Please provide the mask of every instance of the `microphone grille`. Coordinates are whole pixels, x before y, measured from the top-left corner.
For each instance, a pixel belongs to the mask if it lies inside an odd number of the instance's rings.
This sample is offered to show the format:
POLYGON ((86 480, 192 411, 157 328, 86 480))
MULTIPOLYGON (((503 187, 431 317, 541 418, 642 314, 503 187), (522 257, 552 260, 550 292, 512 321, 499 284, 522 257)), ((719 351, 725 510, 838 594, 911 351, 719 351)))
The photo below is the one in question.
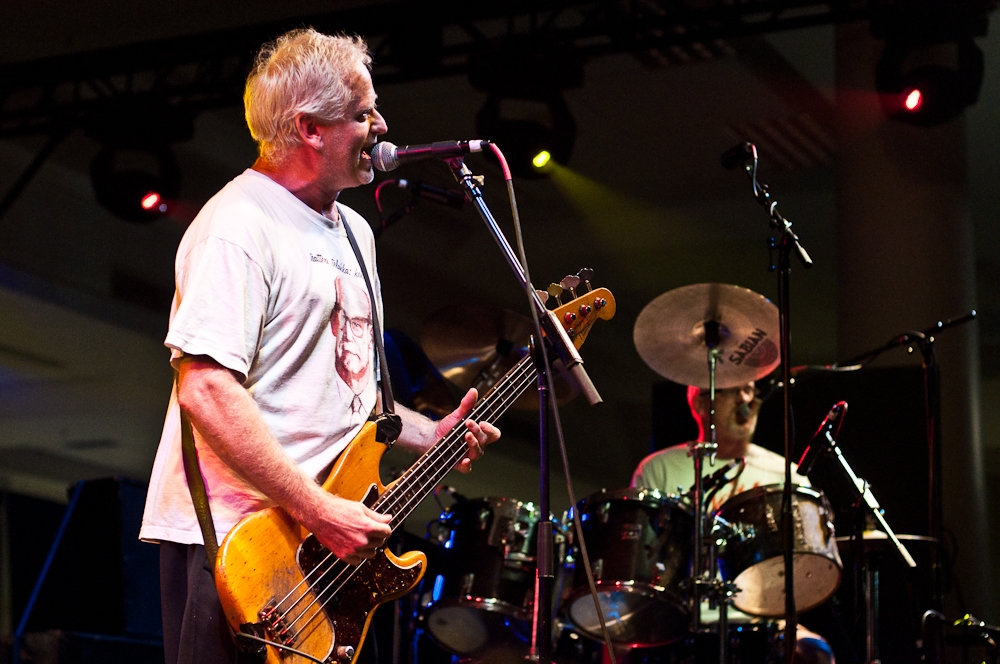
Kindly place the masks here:
POLYGON ((399 164, 397 158, 397 146, 390 142, 384 141, 376 143, 370 155, 372 159, 373 166, 380 171, 387 172, 398 168, 399 164))

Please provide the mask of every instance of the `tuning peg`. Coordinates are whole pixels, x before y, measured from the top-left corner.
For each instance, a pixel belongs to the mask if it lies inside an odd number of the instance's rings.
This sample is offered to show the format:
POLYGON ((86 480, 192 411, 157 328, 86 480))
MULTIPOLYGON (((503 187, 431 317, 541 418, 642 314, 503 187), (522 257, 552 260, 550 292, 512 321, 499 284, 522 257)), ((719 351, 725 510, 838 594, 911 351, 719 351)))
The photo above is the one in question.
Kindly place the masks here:
POLYGON ((558 284, 552 283, 548 286, 547 291, 550 296, 554 297, 558 305, 558 306, 562 306, 561 295, 565 290, 558 284))
POLYGON ((587 288, 588 292, 592 291, 593 289, 591 282, 594 275, 594 270, 590 268, 584 268, 579 271, 577 275, 587 288))
POLYGON ((548 292, 540 289, 536 289, 535 291, 539 299, 543 304, 547 303, 549 296, 548 292))
POLYGON ((576 289, 580 282, 580 277, 576 275, 567 275, 561 280, 560 285, 563 289, 569 290, 575 299, 577 296, 576 289))

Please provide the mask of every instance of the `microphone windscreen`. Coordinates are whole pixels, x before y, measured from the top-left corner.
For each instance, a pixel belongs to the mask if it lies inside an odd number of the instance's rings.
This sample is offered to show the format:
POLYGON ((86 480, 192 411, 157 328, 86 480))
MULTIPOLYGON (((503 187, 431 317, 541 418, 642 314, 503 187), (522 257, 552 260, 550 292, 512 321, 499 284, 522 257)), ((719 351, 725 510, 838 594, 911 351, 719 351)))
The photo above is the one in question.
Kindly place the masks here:
POLYGON ((383 141, 375 144, 370 154, 374 168, 384 172, 395 170, 399 165, 397 158, 397 145, 387 141, 383 141))

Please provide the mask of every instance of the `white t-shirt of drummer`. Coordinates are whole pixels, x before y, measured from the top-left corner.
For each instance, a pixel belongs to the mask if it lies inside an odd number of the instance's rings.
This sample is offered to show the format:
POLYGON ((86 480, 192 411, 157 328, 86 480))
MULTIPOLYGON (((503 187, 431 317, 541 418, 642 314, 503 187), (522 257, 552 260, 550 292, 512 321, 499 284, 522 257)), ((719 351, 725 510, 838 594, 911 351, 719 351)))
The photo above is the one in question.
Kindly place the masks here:
MULTIPOLYGON (((644 458, 637 467, 632 478, 631 487, 655 489, 665 493, 678 495, 688 491, 694 483, 694 459, 687 455, 691 445, 685 443, 661 450, 644 458)), ((733 496, 756 487, 784 483, 785 458, 751 442, 744 458, 745 466, 733 482, 725 486, 714 495, 709 511, 714 511, 733 496)), ((714 467, 706 460, 703 466, 703 478, 712 474, 731 460, 718 458, 714 467)), ((808 478, 797 473, 797 465, 792 463, 792 483, 804 486, 810 486, 808 478)), ((737 471, 733 470, 729 477, 737 471)))
MULTIPOLYGON (((687 455, 691 445, 685 443, 661 450, 644 458, 637 467, 632 478, 632 487, 656 489, 665 493, 680 494, 688 491, 694 483, 694 459, 687 455)), ((714 512, 733 496, 760 486, 784 484, 785 458, 758 445, 750 443, 745 458, 745 466, 733 482, 723 487, 713 497, 709 512, 714 512)), ((731 607, 728 613, 729 620, 733 622, 749 622, 760 620, 731 607)), ((703 477, 711 475, 731 460, 718 458, 714 467, 706 461, 703 467, 703 477)), ((808 478, 797 473, 797 465, 792 463, 792 483, 804 486, 810 486, 808 478)), ((701 618, 704 623, 718 622, 718 610, 703 608, 701 618)))
MULTIPOLYGON (((171 363, 175 368, 182 355, 207 355, 237 375, 258 406, 263 419, 287 455, 310 477, 315 477, 334 460, 358 432, 376 403, 377 370, 371 321, 371 302, 359 263, 340 224, 309 208, 289 191, 260 172, 247 170, 229 183, 205 205, 182 238, 176 258, 176 288, 165 345, 171 349, 171 363)), ((140 538, 199 544, 203 539, 192 504, 182 464, 180 421, 176 393, 172 393, 151 477, 140 538)), ((274 504, 218 458, 195 431, 196 445, 219 540, 245 515, 274 504)), ((340 215, 352 228, 367 267, 381 318, 381 302, 373 235, 366 221, 354 211, 339 204, 340 215)))

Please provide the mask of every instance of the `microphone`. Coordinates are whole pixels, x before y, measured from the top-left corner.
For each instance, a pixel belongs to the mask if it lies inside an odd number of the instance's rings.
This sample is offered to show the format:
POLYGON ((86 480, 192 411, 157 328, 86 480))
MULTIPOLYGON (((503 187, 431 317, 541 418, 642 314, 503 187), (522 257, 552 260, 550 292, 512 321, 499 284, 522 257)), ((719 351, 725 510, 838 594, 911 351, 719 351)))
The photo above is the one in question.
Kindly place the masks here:
POLYGON ((732 170, 745 164, 754 154, 754 147, 752 143, 748 142, 743 142, 725 151, 721 156, 721 165, 728 170, 732 170))
MULTIPOLYGON (((727 473, 734 468, 745 464, 745 459, 741 457, 736 457, 727 464, 709 476, 704 478, 702 484, 704 493, 709 494, 721 488, 735 479, 726 477, 727 473)), ((692 485, 688 492, 693 494, 696 485, 692 485)))
POLYGON ((376 143, 371 153, 373 165, 378 170, 387 172, 395 169, 404 164, 424 159, 433 158, 444 159, 454 157, 460 157, 471 152, 480 152, 491 142, 484 140, 470 140, 468 141, 444 141, 427 144, 410 145, 399 147, 392 143, 385 141, 376 143))
POLYGON ((414 198, 416 198, 459 209, 463 208, 466 199, 463 193, 445 188, 434 186, 418 180, 414 180, 398 179, 397 186, 402 189, 409 189, 413 194, 414 198))
POLYGON ((798 468, 797 472, 801 475, 808 475, 816 461, 827 448, 826 442, 834 443, 843 422, 842 417, 846 412, 848 405, 846 401, 838 401, 830 410, 809 442, 798 463, 798 468), (826 437, 826 441, 816 441, 822 436, 826 437), (836 432, 830 435, 836 423, 836 432))

